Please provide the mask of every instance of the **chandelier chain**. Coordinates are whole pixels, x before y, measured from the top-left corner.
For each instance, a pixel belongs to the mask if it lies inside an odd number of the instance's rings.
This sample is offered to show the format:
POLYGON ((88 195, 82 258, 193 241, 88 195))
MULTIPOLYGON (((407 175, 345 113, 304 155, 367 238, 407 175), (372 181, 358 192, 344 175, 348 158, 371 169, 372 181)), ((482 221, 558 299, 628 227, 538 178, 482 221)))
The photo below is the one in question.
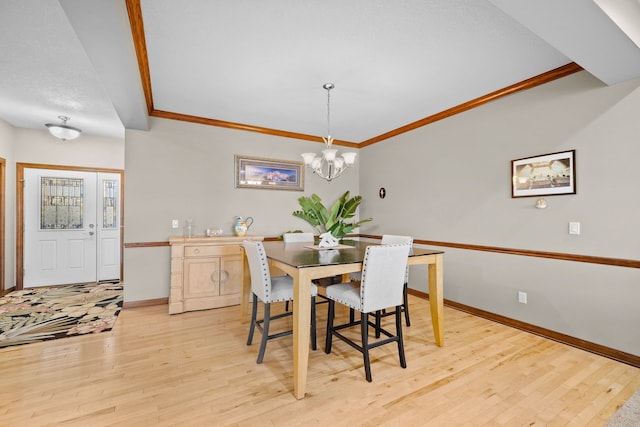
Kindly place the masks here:
POLYGON ((332 88, 332 87, 328 86, 330 87, 326 87, 327 91, 327 134, 329 138, 331 135, 331 131, 330 112, 330 92, 332 88))

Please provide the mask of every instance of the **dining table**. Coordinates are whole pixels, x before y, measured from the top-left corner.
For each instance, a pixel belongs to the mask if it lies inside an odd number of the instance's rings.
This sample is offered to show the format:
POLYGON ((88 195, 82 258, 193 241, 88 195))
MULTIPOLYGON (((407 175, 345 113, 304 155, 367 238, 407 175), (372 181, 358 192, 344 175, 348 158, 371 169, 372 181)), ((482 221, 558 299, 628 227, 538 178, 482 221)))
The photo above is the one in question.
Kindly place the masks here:
MULTIPOLYGON (((309 356, 311 309, 311 280, 340 275, 348 278, 349 273, 361 271, 366 247, 379 244, 355 240, 343 241, 335 248, 322 248, 309 243, 285 243, 281 241, 267 241, 263 243, 272 273, 280 271, 293 277, 294 295, 293 306, 293 394, 298 400, 305 397, 309 356)), ((408 258, 408 265, 428 265, 428 284, 430 310, 436 345, 444 346, 443 317, 443 251, 413 247, 408 258)), ((243 285, 241 303, 241 321, 247 322, 249 318, 248 311, 251 292, 251 280, 248 265, 243 270, 243 285)))

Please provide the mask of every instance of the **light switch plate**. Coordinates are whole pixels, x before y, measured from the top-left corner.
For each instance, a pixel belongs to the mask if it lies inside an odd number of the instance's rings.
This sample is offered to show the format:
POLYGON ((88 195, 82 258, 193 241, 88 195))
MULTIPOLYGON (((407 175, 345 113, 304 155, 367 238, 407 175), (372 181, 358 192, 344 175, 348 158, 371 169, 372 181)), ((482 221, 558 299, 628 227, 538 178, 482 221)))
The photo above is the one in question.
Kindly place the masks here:
POLYGON ((523 304, 527 304, 527 293, 525 292, 519 291, 518 294, 518 302, 523 304))
POLYGON ((580 234, 580 222, 569 222, 569 234, 578 235, 580 234))

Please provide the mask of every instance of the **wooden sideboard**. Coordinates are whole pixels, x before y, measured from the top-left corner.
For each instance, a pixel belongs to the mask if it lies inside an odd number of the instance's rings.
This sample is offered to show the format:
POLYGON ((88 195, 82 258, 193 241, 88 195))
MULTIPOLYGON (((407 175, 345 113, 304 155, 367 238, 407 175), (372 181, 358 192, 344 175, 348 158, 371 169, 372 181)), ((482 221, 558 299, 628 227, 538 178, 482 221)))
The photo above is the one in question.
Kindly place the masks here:
POLYGON ((245 268, 244 253, 242 245, 243 240, 263 241, 263 236, 246 236, 242 237, 228 236, 202 237, 204 236, 188 237, 176 236, 169 239, 171 247, 171 284, 169 299, 169 313, 174 314, 190 311, 208 309, 239 304, 242 290, 243 278, 243 269, 245 268))

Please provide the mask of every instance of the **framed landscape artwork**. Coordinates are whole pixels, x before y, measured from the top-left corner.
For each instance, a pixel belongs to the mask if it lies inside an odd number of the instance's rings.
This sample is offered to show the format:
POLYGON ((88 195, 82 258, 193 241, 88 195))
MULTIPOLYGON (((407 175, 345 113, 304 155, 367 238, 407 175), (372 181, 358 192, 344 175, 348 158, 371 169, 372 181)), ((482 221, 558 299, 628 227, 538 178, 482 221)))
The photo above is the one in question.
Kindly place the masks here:
POLYGON ((302 162, 279 160, 235 155, 236 171, 236 188, 253 188, 300 191, 304 191, 304 166, 302 162))
POLYGON ((512 177, 512 197, 546 196, 551 195, 572 194, 576 194, 575 159, 575 150, 560 152, 519 159, 511 161, 512 177))

